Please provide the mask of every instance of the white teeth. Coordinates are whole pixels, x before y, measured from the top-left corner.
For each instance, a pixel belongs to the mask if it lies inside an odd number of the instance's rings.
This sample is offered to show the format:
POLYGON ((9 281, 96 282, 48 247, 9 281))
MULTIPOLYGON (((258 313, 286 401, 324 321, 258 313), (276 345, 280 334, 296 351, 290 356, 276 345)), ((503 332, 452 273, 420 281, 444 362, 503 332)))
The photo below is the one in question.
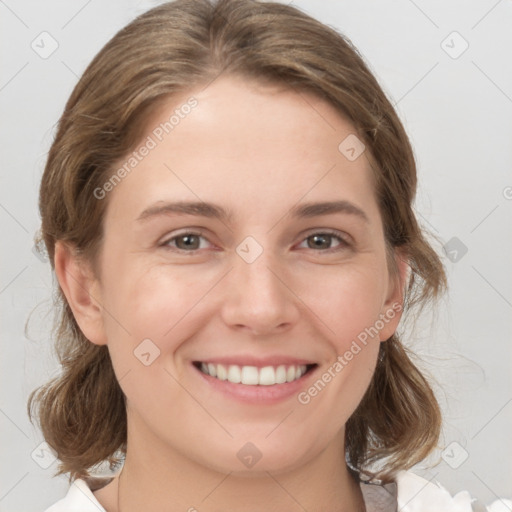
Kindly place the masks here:
POLYGON ((295 380, 296 376, 296 371, 295 367, 292 366, 288 368, 286 376, 286 381, 289 382, 295 380))
POLYGON ((254 385, 258 384, 259 380, 258 370, 257 367, 251 366, 243 366, 241 372, 241 380, 242 384, 250 385, 254 385))
POLYGON ((208 363, 207 368, 208 366, 208 372, 211 376, 216 377, 217 375, 217 370, 215 365, 211 363, 208 363))
POLYGON ((281 365, 276 369, 275 382, 279 384, 285 383, 286 381, 287 372, 286 367, 281 365))
POLYGON ((227 379, 228 381, 234 383, 240 383, 241 381, 241 370, 239 366, 232 365, 228 367, 227 379))
POLYGON ((223 365, 219 364, 218 366, 217 364, 217 373, 216 377, 221 380, 227 380, 227 371, 225 367, 223 365))
POLYGON ((201 363, 200 367, 202 372, 220 380, 227 380, 233 383, 241 383, 245 385, 262 385, 266 386, 291 382, 300 378, 306 372, 307 368, 305 365, 295 366, 290 366, 280 365, 276 367, 268 366, 260 368, 253 366, 245 366, 231 365, 227 367, 221 364, 205 363, 201 363))
POLYGON ((268 366, 260 369, 259 374, 259 384, 262 385, 273 385, 275 382, 275 371, 273 367, 272 366, 268 366))

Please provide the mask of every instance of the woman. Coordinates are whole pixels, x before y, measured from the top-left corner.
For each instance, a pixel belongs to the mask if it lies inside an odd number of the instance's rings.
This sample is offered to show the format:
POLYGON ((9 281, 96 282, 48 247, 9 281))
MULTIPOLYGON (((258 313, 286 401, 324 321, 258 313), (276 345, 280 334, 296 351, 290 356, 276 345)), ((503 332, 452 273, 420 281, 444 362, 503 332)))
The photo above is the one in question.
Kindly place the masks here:
POLYGON ((41 183, 42 235, 59 283, 60 321, 56 340, 64 372, 29 398, 29 412, 37 405, 42 433, 61 461, 58 474, 68 473, 73 483, 66 497, 47 511, 70 509, 119 511, 144 510, 287 510, 472 510, 468 492, 455 496, 407 471, 436 448, 441 426, 440 410, 429 383, 410 359, 396 332, 402 314, 439 296, 447 283, 441 262, 422 234, 411 207, 416 187, 415 162, 409 140, 391 104, 356 51, 345 38, 291 6, 242 0, 180 0, 157 7, 137 18, 109 41, 88 67, 66 105, 41 183), (107 480, 92 476, 93 469, 105 461, 118 472, 107 480))

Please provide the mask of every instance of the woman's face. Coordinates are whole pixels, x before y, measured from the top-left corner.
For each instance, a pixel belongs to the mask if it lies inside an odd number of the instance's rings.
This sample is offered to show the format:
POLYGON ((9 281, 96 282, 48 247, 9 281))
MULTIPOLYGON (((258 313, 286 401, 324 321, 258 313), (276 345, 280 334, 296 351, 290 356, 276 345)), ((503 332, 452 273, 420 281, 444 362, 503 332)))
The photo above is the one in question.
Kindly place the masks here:
POLYGON ((279 471, 300 466, 328 448, 342 449, 344 426, 362 398, 374 372, 380 343, 394 333, 399 317, 400 286, 388 271, 382 223, 375 196, 368 156, 352 134, 356 131, 331 106, 312 95, 252 84, 239 78, 225 77, 171 101, 154 116, 140 145, 148 148, 138 152, 103 200, 108 201, 102 249, 99 258, 99 278, 89 289, 99 306, 96 320, 77 318, 92 343, 107 343, 117 378, 126 397, 129 439, 154 455, 181 456, 224 472, 279 471), (191 108, 182 107, 192 95, 196 99, 191 108), (201 367, 218 375, 205 375, 201 367))

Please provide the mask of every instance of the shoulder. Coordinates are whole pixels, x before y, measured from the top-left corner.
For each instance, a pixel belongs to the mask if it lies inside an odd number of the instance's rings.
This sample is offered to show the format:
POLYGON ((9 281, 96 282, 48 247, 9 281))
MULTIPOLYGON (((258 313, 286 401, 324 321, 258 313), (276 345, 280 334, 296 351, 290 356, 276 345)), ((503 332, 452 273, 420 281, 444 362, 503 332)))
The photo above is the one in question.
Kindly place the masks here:
POLYGON ((471 512, 479 510, 483 512, 497 512, 508 509, 499 507, 512 507, 512 501, 506 499, 494 501, 491 505, 485 506, 479 502, 466 490, 460 491, 453 496, 438 482, 433 479, 428 480, 410 471, 400 471, 396 477, 398 509, 402 512, 437 512, 441 510, 444 512, 471 512))
MULTIPOLYGON (((479 510, 483 512, 499 512, 512 509, 512 500, 506 499, 497 500, 487 507, 480 504, 465 490, 459 492, 453 496, 437 481, 428 480, 410 471, 400 471, 395 478, 397 503, 400 512, 453 512, 473 512, 479 510)), ((94 479, 94 486, 82 479, 77 479, 71 485, 65 497, 48 508, 43 512, 106 512, 95 497, 91 488, 99 488, 111 479, 94 479)), ((370 494, 367 490, 374 486, 362 485, 365 497, 369 502, 370 494)), ((385 487, 388 492, 395 484, 389 484, 385 487)))
MULTIPOLYGON (((65 497, 60 500, 45 510, 44 512, 106 512, 105 510, 95 497, 91 488, 91 482, 83 479, 76 479, 70 486, 65 497)), ((94 480, 99 482, 99 478, 94 480)))

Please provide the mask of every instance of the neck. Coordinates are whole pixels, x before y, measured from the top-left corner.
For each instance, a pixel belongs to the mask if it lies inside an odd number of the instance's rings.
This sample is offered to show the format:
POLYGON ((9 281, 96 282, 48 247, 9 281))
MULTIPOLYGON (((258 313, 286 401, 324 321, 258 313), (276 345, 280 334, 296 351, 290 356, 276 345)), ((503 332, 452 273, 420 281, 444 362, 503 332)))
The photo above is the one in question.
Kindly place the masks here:
POLYGON ((160 511, 219 512, 227 510, 236 510, 241 512, 280 511, 293 512, 329 510, 340 512, 357 512, 365 510, 360 487, 349 472, 344 460, 344 430, 322 452, 295 469, 276 472, 269 471, 253 472, 249 477, 230 472, 223 473, 196 463, 178 452, 147 442, 148 437, 131 436, 129 430, 125 463, 117 481, 118 500, 116 512, 128 512, 143 510, 147 512, 160 511), (137 443, 137 439, 146 439, 144 443, 137 443))

